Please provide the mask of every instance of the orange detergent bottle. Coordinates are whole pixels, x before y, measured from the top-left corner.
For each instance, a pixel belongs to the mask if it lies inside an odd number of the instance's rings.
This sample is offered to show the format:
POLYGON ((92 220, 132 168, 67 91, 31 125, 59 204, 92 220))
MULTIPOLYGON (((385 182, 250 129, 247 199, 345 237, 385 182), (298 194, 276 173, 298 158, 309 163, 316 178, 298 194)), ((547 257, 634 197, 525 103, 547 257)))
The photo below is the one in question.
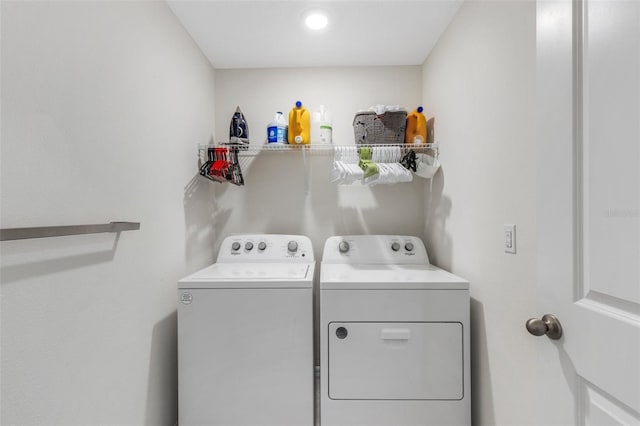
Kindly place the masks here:
POLYGON ((416 110, 412 111, 407 117, 405 136, 405 143, 422 144, 426 143, 427 139, 427 123, 425 115, 422 113, 423 109, 420 105, 416 110))
POLYGON ((310 115, 307 109, 303 107, 301 102, 297 101, 295 107, 290 111, 289 116, 288 143, 292 145, 310 144, 310 115))

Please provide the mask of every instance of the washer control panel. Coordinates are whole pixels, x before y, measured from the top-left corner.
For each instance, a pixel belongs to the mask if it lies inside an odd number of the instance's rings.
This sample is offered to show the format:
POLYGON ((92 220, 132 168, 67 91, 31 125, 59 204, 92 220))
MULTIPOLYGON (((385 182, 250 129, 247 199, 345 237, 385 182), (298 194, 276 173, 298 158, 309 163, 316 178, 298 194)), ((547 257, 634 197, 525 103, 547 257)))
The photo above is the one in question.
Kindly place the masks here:
POLYGON ((328 239, 325 244, 322 262, 327 263, 379 264, 429 264, 428 256, 424 245, 420 237, 410 236, 388 235, 350 235, 348 236, 335 236, 328 239))
POLYGON ((218 256, 217 262, 232 262, 236 261, 247 262, 278 261, 289 262, 313 262, 314 258, 312 246, 310 239, 306 236, 294 235, 270 234, 245 234, 229 236, 223 241, 218 256))

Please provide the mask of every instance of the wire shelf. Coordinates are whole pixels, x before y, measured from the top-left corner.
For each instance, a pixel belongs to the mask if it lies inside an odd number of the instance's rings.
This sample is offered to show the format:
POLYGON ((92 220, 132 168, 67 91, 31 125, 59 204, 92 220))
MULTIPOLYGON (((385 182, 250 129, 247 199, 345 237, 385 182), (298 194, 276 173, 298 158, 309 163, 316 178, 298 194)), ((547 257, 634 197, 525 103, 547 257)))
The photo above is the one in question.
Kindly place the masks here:
POLYGON ((427 154, 437 159, 439 155, 438 143, 422 144, 357 144, 339 145, 331 144, 323 145, 317 144, 299 145, 277 144, 250 144, 246 145, 234 144, 198 144, 198 166, 200 170, 200 175, 220 183, 229 182, 242 186, 244 182, 241 171, 248 168, 255 158, 263 154, 269 154, 282 155, 282 153, 300 153, 294 157, 303 159, 305 171, 304 176, 306 192, 309 193, 309 178, 308 156, 323 156, 328 157, 333 156, 334 160, 345 152, 351 152, 355 153, 354 148, 400 148, 400 159, 414 150, 413 158, 415 159, 415 154, 427 154), (216 155, 214 151, 220 152, 220 148, 226 148, 226 156, 233 155, 234 163, 237 167, 237 174, 240 178, 240 182, 233 181, 227 176, 223 179, 219 176, 215 176, 215 163, 212 168, 212 156, 216 155))
POLYGON ((199 153, 201 159, 205 159, 208 148, 225 147, 237 147, 239 157, 253 157, 265 153, 297 153, 304 152, 305 154, 327 156, 333 156, 336 147, 400 147, 403 153, 413 150, 418 153, 425 152, 431 150, 435 151, 436 157, 438 153, 438 143, 424 144, 401 144, 359 144, 339 145, 331 144, 323 145, 317 144, 299 145, 277 144, 258 144, 240 145, 220 144, 216 145, 208 144, 203 144, 199 145, 199 153))

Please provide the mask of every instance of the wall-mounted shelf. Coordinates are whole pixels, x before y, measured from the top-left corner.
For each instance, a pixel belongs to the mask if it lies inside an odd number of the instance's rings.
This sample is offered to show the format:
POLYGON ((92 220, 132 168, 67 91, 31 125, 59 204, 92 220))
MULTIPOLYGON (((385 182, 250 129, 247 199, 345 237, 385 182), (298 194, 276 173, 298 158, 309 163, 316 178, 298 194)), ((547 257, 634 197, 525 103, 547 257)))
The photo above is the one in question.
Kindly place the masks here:
POLYGON ((140 222, 111 222, 107 224, 76 225, 68 226, 29 227, 27 228, 10 228, 0 229, 0 241, 18 240, 76 235, 98 233, 117 232, 133 230, 140 230, 140 222))
POLYGON ((200 155, 202 159, 206 158, 206 153, 207 149, 225 146, 238 148, 238 155, 242 157, 250 157, 259 155, 263 153, 297 153, 304 152, 312 155, 331 156, 335 153, 335 148, 344 147, 400 147, 405 152, 412 150, 419 152, 424 152, 428 150, 435 150, 437 154, 438 146, 437 142, 430 144, 422 144, 418 145, 410 144, 383 144, 361 145, 350 144, 348 145, 338 145, 334 144, 328 145, 315 144, 301 145, 273 144, 228 145, 224 144, 214 145, 199 145, 200 155))
MULTIPOLYGON (((438 143, 424 144, 401 144, 376 144, 322 145, 318 144, 300 145, 276 144, 258 144, 240 145, 236 144, 198 145, 200 175, 208 179, 221 183, 225 182, 243 186, 245 182, 242 172, 254 157, 265 154, 299 153, 304 165, 304 179, 306 192, 309 193, 310 171, 307 156, 333 156, 334 160, 333 172, 331 182, 341 185, 349 185, 359 181, 365 185, 388 184, 413 181, 410 170, 416 171, 416 154, 426 154, 430 157, 437 159, 439 155, 438 143), (368 155, 373 164, 367 167, 366 172, 358 172, 358 158, 366 152, 360 148, 371 148, 368 155)), ((434 172, 439 168, 439 162, 437 166, 431 166, 434 172)), ((418 173, 421 177, 430 178, 418 173)))

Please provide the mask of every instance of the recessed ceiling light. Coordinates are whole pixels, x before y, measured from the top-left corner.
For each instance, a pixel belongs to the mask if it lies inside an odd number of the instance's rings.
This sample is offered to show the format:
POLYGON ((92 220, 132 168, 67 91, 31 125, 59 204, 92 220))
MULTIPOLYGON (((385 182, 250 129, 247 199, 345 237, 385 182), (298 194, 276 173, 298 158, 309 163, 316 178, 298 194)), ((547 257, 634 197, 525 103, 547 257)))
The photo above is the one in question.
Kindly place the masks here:
POLYGON ((322 29, 326 27, 328 23, 328 19, 326 15, 320 12, 313 12, 308 14, 305 19, 305 23, 307 27, 313 30, 318 30, 322 29))

